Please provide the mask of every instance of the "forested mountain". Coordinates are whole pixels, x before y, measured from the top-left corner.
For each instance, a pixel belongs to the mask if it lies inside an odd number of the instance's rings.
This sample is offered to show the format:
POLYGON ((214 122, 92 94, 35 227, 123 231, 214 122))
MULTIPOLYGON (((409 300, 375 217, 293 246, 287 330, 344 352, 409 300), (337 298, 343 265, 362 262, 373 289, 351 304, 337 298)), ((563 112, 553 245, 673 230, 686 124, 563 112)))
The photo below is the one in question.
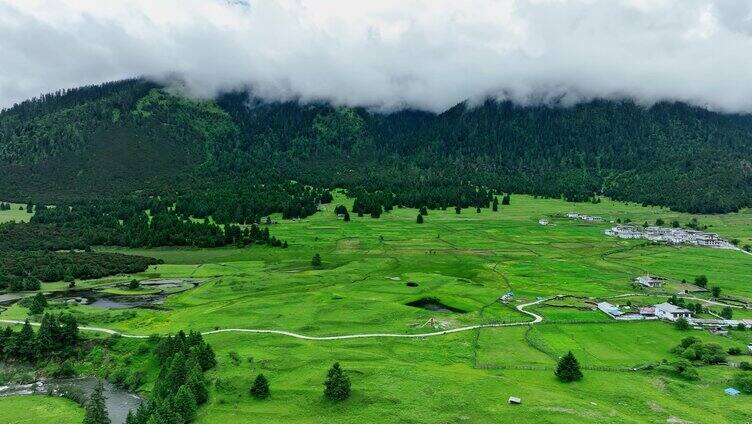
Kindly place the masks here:
POLYGON ((461 104, 439 115, 407 110, 384 115, 365 110, 293 103, 264 103, 241 93, 228 93, 213 101, 188 100, 145 80, 129 80, 46 95, 0 112, 0 199, 39 202, 73 201, 89 198, 115 198, 124 193, 169 196, 180 199, 184 212, 202 216, 218 213, 248 218, 279 210, 290 217, 312 214, 323 188, 344 187, 370 209, 402 205, 418 207, 488 206, 493 194, 515 192, 585 201, 599 195, 694 212, 727 212, 752 205, 752 117, 726 115, 671 102, 645 107, 630 102, 594 101, 572 107, 545 106, 525 107, 490 101, 474 107, 461 104), (300 184, 314 187, 307 193, 300 184))

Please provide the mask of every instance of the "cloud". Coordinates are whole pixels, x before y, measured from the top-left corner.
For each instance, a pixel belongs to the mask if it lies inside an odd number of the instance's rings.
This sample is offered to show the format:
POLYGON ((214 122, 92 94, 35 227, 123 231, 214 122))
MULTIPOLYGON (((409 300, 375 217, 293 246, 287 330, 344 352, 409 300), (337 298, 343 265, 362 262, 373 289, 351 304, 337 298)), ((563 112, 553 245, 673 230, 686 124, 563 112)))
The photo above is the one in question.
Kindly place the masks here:
POLYGON ((391 110, 408 107, 440 112, 462 101, 492 97, 527 104, 556 100, 572 103, 593 98, 631 98, 647 104, 663 100, 677 100, 728 112, 752 112, 752 3, 747 0, 391 0, 356 1, 312 0, 122 0, 114 3, 97 0, 0 0, 0 107, 52 90, 142 75, 157 79, 180 74, 193 96, 210 97, 225 89, 249 89, 264 99, 297 99, 391 110))

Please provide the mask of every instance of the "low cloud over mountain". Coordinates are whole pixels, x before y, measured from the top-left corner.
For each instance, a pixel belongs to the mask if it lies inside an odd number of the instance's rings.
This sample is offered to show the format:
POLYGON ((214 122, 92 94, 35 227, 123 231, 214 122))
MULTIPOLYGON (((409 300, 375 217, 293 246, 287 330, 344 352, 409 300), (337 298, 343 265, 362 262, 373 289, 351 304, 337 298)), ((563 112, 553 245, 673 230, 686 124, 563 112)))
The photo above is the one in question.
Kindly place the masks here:
POLYGON ((310 0, 228 1, 208 0, 123 0, 115 3, 92 0, 0 0, 0 107, 52 90, 140 75, 161 79, 179 75, 194 96, 211 96, 221 90, 247 88, 267 99, 327 100, 337 104, 357 105, 386 110, 410 107, 440 112, 465 99, 478 100, 489 96, 524 103, 559 101, 567 103, 596 97, 613 98, 628 97, 647 103, 663 100, 678 100, 727 112, 752 112, 752 84, 746 83, 752 73, 752 5, 748 0, 482 0, 465 1, 417 0, 342 1, 310 0))

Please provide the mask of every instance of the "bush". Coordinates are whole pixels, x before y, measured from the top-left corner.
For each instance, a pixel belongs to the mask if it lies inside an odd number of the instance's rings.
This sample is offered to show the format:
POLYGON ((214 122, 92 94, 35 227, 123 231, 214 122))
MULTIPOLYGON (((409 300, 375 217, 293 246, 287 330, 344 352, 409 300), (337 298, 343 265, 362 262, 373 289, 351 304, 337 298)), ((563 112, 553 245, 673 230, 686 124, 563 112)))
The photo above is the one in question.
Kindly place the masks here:
POLYGON ((746 373, 742 374, 737 374, 733 380, 734 387, 746 394, 752 394, 752 374, 746 373))
POLYGON ((739 365, 739 369, 746 371, 748 371, 752 370, 752 365, 750 362, 742 361, 739 365))
POLYGON ((739 347, 730 347, 727 351, 728 354, 731 355, 739 355, 743 352, 742 351, 739 347))
POLYGON ((689 330, 690 326, 688 321, 684 318, 682 317, 678 319, 677 319, 674 324, 675 328, 681 331, 684 331, 689 330))
POLYGON ((70 360, 66 360, 59 365, 59 367, 51 374, 56 378, 69 378, 75 376, 75 370, 70 360))

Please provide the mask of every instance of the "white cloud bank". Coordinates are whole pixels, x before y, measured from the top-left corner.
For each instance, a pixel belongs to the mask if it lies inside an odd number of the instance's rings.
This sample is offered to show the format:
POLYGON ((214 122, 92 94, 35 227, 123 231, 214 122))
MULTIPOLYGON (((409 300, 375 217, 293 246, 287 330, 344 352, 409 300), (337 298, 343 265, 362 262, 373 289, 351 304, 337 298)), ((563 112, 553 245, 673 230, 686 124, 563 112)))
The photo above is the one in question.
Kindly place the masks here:
POLYGON ((226 89, 249 88, 266 99, 327 100, 338 104, 357 105, 389 110, 407 106, 439 112, 465 99, 499 98, 524 103, 554 100, 577 101, 596 97, 615 98, 628 97, 647 103, 663 100, 679 100, 728 112, 752 112, 752 0, 342 0, 119 0, 0 0, 0 107, 55 89, 143 75, 159 79, 172 73, 182 76, 194 95, 209 96, 226 89))

